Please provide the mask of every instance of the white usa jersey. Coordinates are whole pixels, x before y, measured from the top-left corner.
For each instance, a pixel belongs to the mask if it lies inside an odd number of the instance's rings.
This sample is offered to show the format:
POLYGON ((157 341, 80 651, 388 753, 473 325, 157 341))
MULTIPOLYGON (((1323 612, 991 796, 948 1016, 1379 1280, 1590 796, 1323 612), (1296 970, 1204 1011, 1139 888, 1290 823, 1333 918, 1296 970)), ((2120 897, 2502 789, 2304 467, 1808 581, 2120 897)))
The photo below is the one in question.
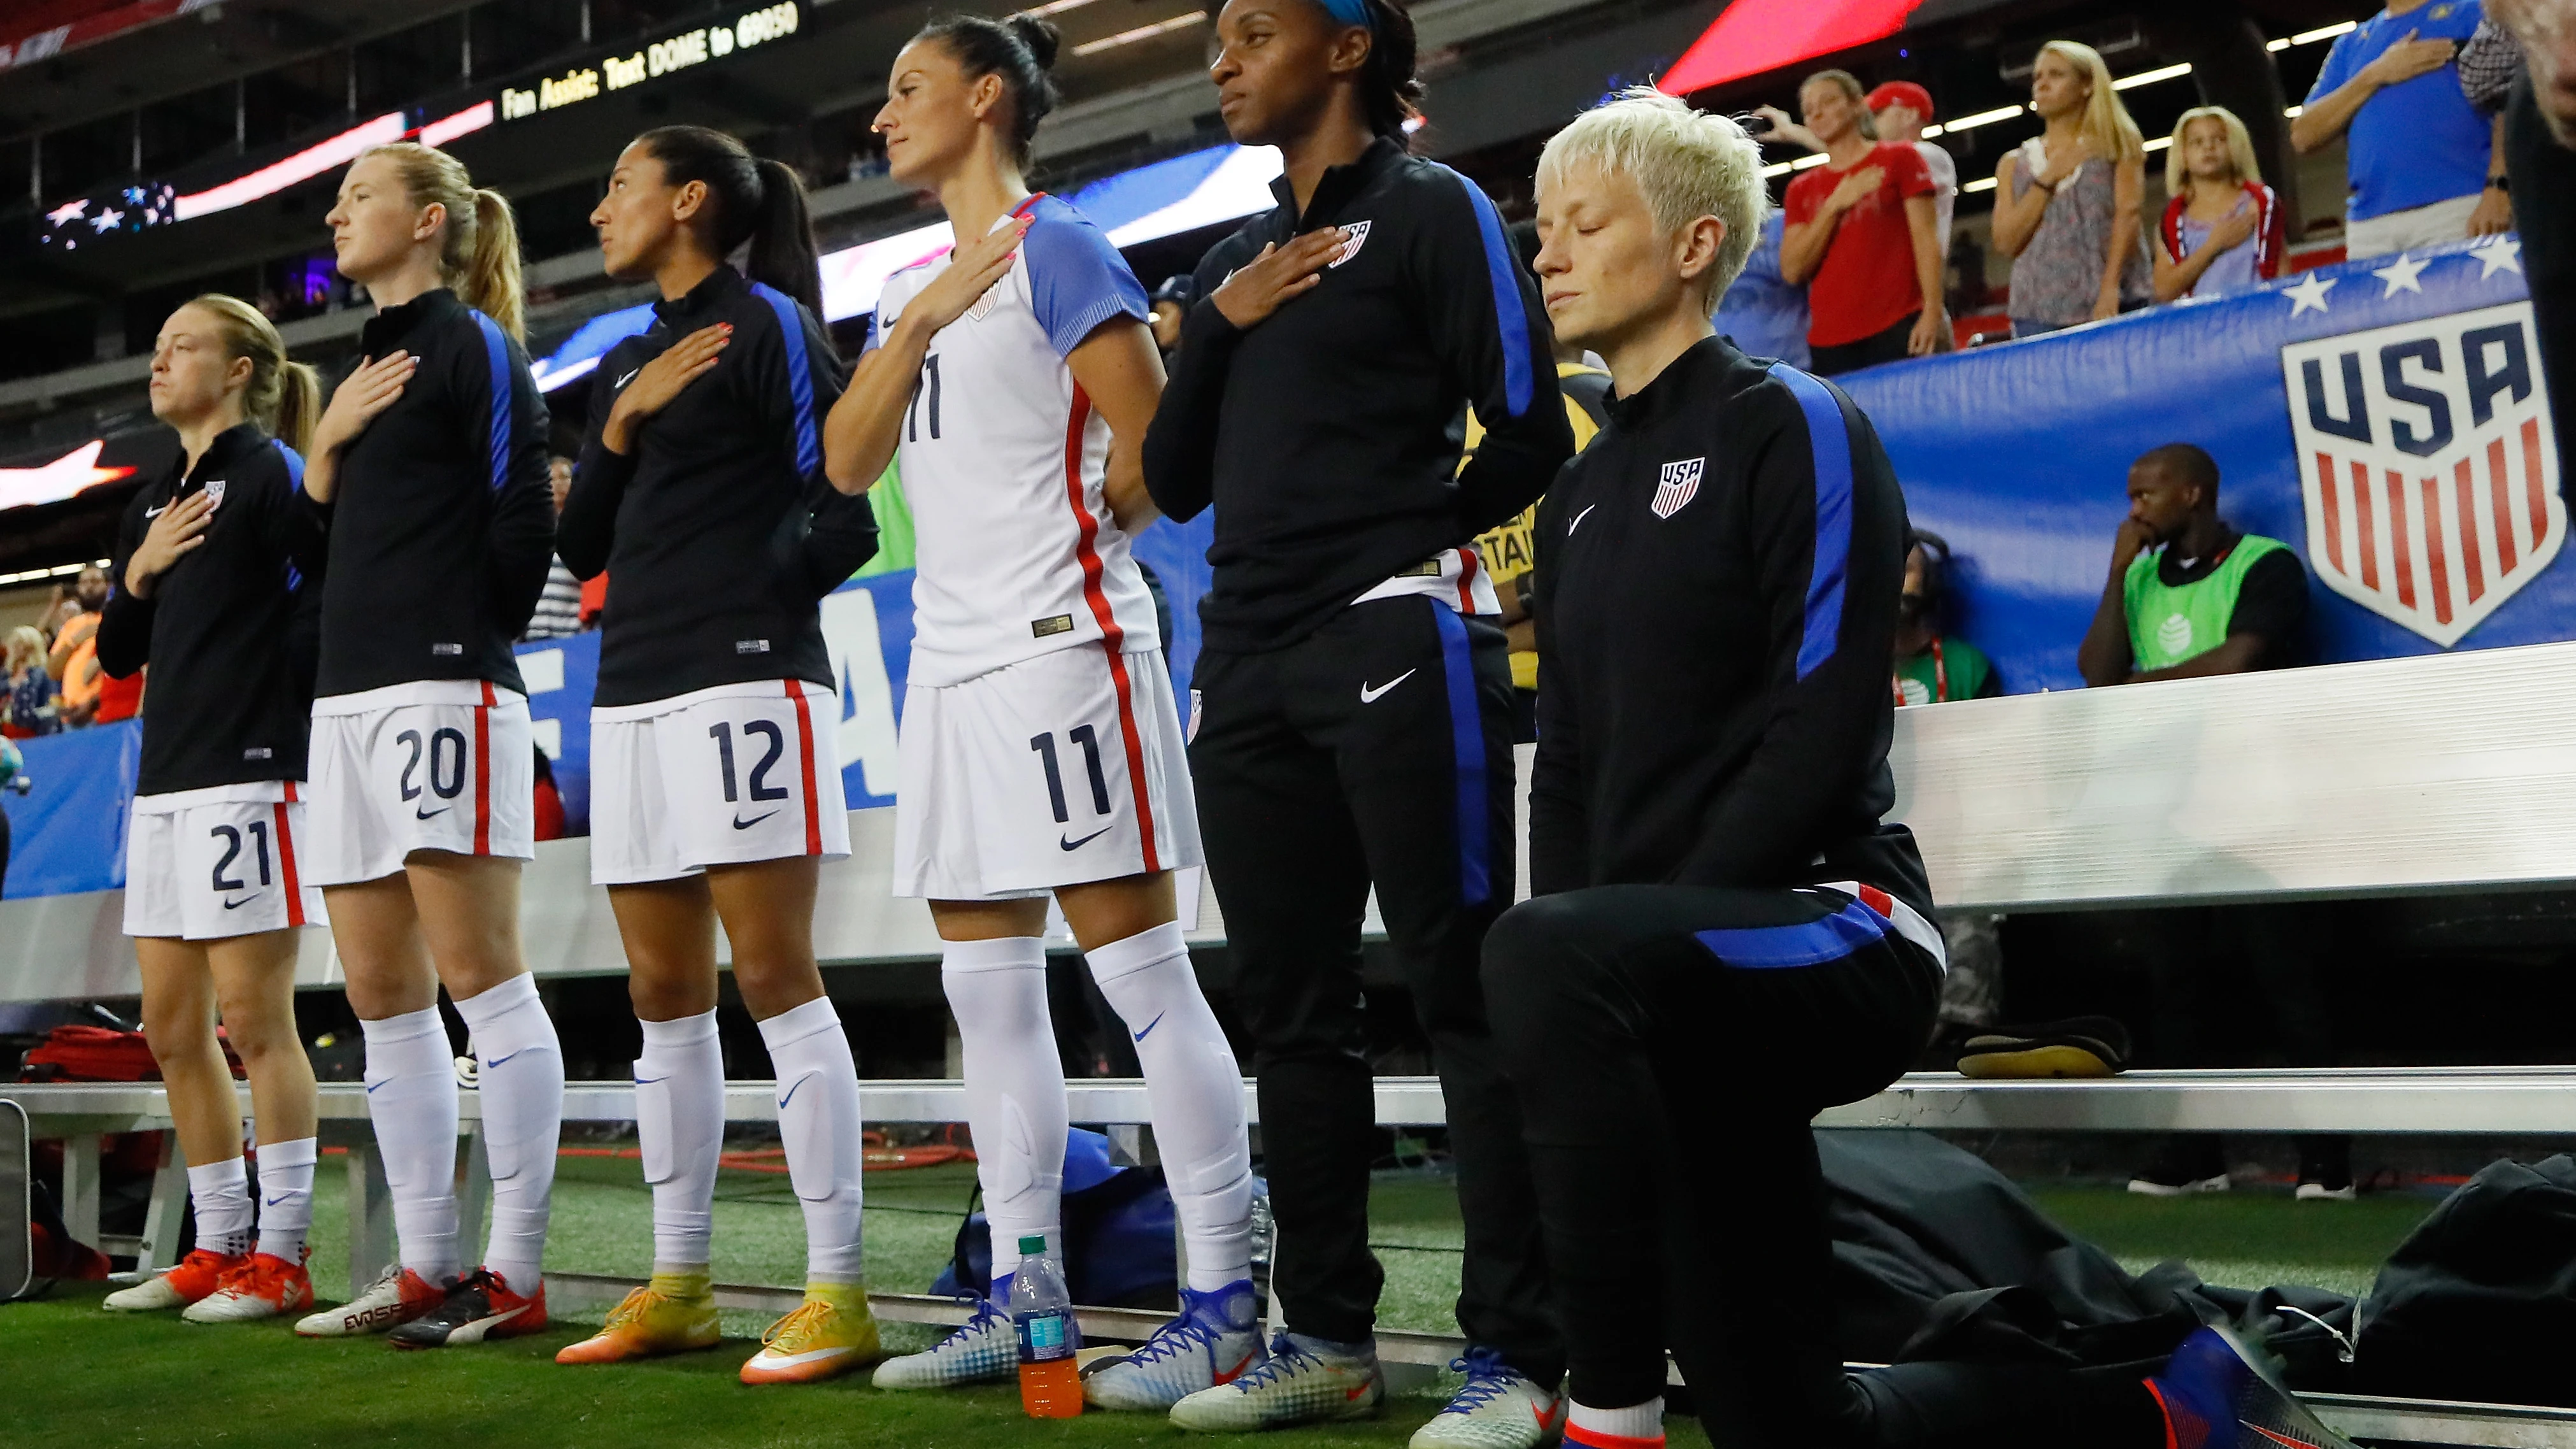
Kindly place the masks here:
MULTIPOLYGON (((1072 377, 1066 357, 1105 321, 1150 316, 1146 293, 1104 234, 1065 202, 1040 193, 1014 213, 1033 218, 1011 269, 965 315, 933 336, 903 422, 898 454, 900 476, 916 527, 915 631, 910 678, 915 685, 947 687, 1056 650, 1092 643, 1123 652, 1160 647, 1151 597, 1103 493, 1110 432, 1072 377)), ((888 278, 870 334, 870 348, 950 261, 945 251, 888 278)))

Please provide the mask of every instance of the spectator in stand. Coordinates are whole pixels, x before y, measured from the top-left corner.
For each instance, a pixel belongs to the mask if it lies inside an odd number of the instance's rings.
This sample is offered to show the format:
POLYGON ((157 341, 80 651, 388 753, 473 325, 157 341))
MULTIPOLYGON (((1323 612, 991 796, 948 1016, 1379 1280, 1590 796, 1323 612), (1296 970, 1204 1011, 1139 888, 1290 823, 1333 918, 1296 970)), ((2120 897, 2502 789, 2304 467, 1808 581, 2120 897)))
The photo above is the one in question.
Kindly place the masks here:
MULTIPOLYGON (((2526 72, 2513 86, 2506 113, 2505 150, 2513 193, 2522 199, 2516 210, 2522 264, 2537 322, 2544 374, 2554 379, 2576 378, 2576 4, 2568 0, 2491 0, 2492 14, 2507 27, 2522 51, 2526 72)), ((2576 386, 2561 386, 2551 392, 2555 431, 2562 460, 2576 464, 2576 386)), ((2569 466, 2560 475, 2576 487, 2576 466, 2569 466)))
POLYGON ((542 745, 534 745, 534 773, 533 840, 540 841, 560 839, 567 835, 567 815, 560 788, 554 777, 551 760, 542 745))
MULTIPOLYGON (((2308 612, 2307 578, 2294 549, 2278 540, 2235 531, 2218 515, 2219 470, 2204 449, 2177 442, 2151 450, 2133 463, 2128 482, 2130 515, 2115 535, 2109 578, 2078 657, 2086 682, 2095 687, 2248 672, 2295 663, 2308 612)), ((2301 906, 2153 912, 2146 927, 2154 1002, 2153 1048, 2159 1065, 2180 1069, 2226 1065, 2216 1027, 2231 1015, 2220 998, 2231 945, 2251 973, 2293 1067, 2332 1067, 2337 1055, 2314 952, 2319 922, 2301 906)), ((2132 1192, 2163 1197, 2224 1190, 2230 1183, 2220 1141, 2214 1134, 2182 1134, 2170 1138, 2129 1184, 2132 1192)), ((2314 1136, 2301 1139, 2298 1198, 2348 1200, 2354 1196, 2347 1138, 2314 1136)))
POLYGON ((2241 120, 2226 108, 2211 106, 2187 110, 2177 123, 2168 155, 2166 181, 2170 197, 2159 228, 2154 263, 2154 297, 2159 304, 2190 296, 2215 296, 2245 289, 2279 276, 2287 239, 2277 196, 2262 180, 2249 135, 2241 120))
MULTIPOLYGON (((547 580, 522 642, 570 637, 591 626, 582 609, 583 586, 558 555, 551 559, 547 580)), ((558 455, 549 459, 549 482, 554 513, 559 519, 572 485, 573 464, 570 458, 558 455)), ((538 839, 552 838, 539 834, 538 839)))
POLYGON ((103 675, 96 661, 95 636, 109 588, 105 571, 93 565, 79 572, 72 596, 79 608, 54 633, 47 661, 47 670, 59 687, 61 699, 61 722, 65 729, 85 727, 94 722, 100 707, 103 675))
POLYGON ((61 727, 57 712, 57 690, 46 666, 46 636, 35 626, 22 625, 8 632, 5 648, 6 697, 0 699, 0 736, 19 740, 53 733, 61 727))
POLYGON ((1812 363, 1807 340, 1811 319, 1805 290, 1782 279, 1779 260, 1786 218, 1778 209, 1767 209, 1746 267, 1721 297, 1715 320, 1716 329, 1749 356, 1776 358, 1805 371, 1812 363))
POLYGON ((1944 628, 1951 549, 1944 538, 1926 530, 1912 529, 1900 596, 1893 672, 1894 704, 1899 707, 2000 696, 2004 691, 1988 657, 1966 640, 1946 636, 1944 628))
POLYGON ((1780 271, 1784 282, 1809 285, 1811 371, 1828 375, 1935 352, 1949 330, 1943 290, 1942 256, 1935 235, 1934 183, 1919 152, 1911 146, 1878 141, 1859 81, 1847 72, 1831 69, 1811 76, 1800 87, 1805 124, 1824 148, 1827 162, 1798 176, 1788 187, 1780 271))
POLYGON ((2483 117, 2465 96, 2454 61, 2458 45, 2472 36, 2483 18, 2479 0, 2391 0, 2383 11, 2337 39, 2290 130, 2293 144, 2304 155, 2341 138, 2346 139, 2348 186, 2346 255, 2358 260, 2511 229, 2512 209, 2503 175, 2503 116, 2483 117))
POLYGON ((1196 298, 1195 278, 1191 273, 1183 272, 1165 280, 1152 294, 1150 328, 1158 350, 1167 358, 1179 346, 1182 323, 1196 298))
POLYGON ((2031 105, 2045 123, 2044 133, 2005 155, 1998 167, 1992 238, 1996 249, 2012 259, 2009 310, 2016 339, 2116 316, 2146 303, 2151 295, 2150 267, 2139 235, 2144 176, 2143 136, 2115 92, 2107 65, 2092 47, 2063 40, 2046 42, 2034 61, 2031 105))
MULTIPOLYGON (((1923 130, 1936 114, 1931 96, 1923 86, 1910 81, 1890 81, 1870 90, 1865 99, 1880 141, 1914 146, 1923 158, 1935 186, 1935 234, 1942 256, 1948 256, 1958 183, 1956 162, 1947 149, 1923 138, 1923 130)), ((1757 106, 1756 113, 1771 128, 1757 138, 1765 142, 1793 144, 1815 153, 1825 149, 1812 133, 1775 106, 1757 106)))

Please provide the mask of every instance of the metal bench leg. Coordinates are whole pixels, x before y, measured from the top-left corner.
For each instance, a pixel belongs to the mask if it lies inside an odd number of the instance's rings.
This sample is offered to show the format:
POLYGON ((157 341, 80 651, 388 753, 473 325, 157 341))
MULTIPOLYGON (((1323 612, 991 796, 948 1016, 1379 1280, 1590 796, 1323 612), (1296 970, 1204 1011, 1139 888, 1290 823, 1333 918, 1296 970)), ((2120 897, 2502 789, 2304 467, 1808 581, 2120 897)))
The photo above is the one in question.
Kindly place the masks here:
POLYGON ((100 1236, 100 1173, 101 1137, 92 1133, 63 1139, 63 1187, 61 1213, 67 1232, 77 1242, 96 1247, 100 1236))
POLYGON ((179 1149, 175 1130, 162 1133, 161 1159, 155 1175, 134 1268, 138 1278, 148 1278, 174 1262, 189 1195, 186 1159, 179 1149))
POLYGON ((376 1146, 371 1138, 350 1144, 347 1157, 348 1188, 346 1193, 350 1261, 350 1293, 353 1298, 374 1284, 394 1255, 394 1234, 390 1190, 376 1146))
POLYGON ((478 1262, 484 1246, 486 1221, 492 1193, 486 1134, 478 1123, 465 1131, 466 1142, 457 1191, 459 1232, 458 1244, 462 1262, 469 1267, 478 1262))

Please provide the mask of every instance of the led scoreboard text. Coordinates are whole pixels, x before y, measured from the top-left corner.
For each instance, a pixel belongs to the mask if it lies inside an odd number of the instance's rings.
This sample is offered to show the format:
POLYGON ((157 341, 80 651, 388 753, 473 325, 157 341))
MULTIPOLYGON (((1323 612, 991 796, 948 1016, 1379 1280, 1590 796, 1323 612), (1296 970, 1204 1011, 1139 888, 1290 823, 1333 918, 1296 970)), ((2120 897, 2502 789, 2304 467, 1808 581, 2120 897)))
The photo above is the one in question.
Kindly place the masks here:
POLYGON ((507 122, 584 101, 694 67, 761 44, 794 35, 800 23, 800 6, 793 0, 783 0, 745 13, 732 23, 707 26, 656 41, 626 56, 612 55, 559 76, 541 78, 531 90, 505 86, 499 95, 499 118, 507 122))

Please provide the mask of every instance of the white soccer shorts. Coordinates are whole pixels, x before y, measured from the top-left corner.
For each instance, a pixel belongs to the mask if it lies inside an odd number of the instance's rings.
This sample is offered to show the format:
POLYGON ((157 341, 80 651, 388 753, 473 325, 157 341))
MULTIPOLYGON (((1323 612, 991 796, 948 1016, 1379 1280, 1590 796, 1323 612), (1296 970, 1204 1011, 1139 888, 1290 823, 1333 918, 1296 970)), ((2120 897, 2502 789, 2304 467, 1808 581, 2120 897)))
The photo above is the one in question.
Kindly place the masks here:
POLYGON ((1200 865, 1203 859, 1185 748, 1168 673, 1159 649, 1114 654, 1086 642, 943 687, 909 685, 901 724, 893 892, 898 896, 950 900, 1010 899, 1044 895, 1055 887, 1200 865))
POLYGON ((307 825, 301 787, 292 782, 253 782, 136 797, 129 818, 123 929, 128 936, 205 941, 327 923, 320 893, 305 871, 307 825))
POLYGON ((323 886, 361 883, 394 875, 415 850, 533 860, 534 747, 525 696, 477 680, 421 682, 316 699, 310 747, 310 879, 323 886))
POLYGON ((835 745, 839 700, 833 688, 806 681, 773 680, 716 687, 646 704, 592 709, 591 864, 593 884, 620 885, 673 879, 701 873, 706 867, 805 856, 839 860, 850 853, 848 817, 835 745))

